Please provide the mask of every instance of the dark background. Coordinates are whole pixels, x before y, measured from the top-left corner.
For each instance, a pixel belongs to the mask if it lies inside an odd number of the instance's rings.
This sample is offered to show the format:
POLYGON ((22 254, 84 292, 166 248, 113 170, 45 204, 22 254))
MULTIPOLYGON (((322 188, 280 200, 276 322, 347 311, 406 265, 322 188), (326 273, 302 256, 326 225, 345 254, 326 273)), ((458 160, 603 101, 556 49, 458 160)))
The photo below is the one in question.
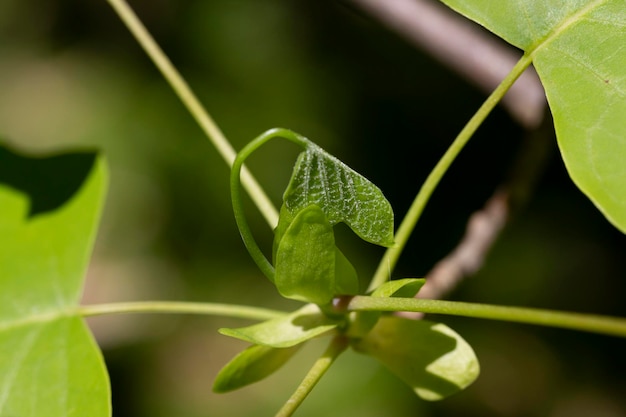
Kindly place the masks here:
MULTIPOLYGON (((85 302, 161 299, 223 302, 289 309, 298 304, 281 299, 246 254, 231 216, 227 168, 173 93, 104 0, 0 1, 0 136, 24 150, 100 147, 107 156, 111 173, 110 192, 86 288, 85 302)), ((427 174, 486 96, 455 74, 357 11, 334 1, 218 0, 140 0, 131 4, 237 149, 268 128, 287 127, 309 137, 377 184, 391 202, 400 220, 427 174)), ((514 416, 595 417, 626 416, 626 343, 621 339, 562 330, 461 318, 439 317, 469 340, 481 361, 482 375, 470 389, 440 403, 425 403, 373 361, 351 352, 342 356, 299 411, 299 416, 514 416)), ((552 135, 547 167, 529 201, 508 226, 479 273, 464 282, 449 299, 536 307, 625 316, 626 240, 569 181, 552 135)), ((236 415, 272 415, 297 385, 324 344, 315 341, 272 378, 232 394, 214 395, 210 387, 218 369, 246 345, 217 334, 216 328, 245 324, 240 320, 195 317, 127 316, 92 320, 111 374, 115 416, 188 417, 236 415)), ((480 207, 499 184, 526 134, 503 110, 497 109, 480 129, 435 192, 396 271, 396 277, 421 277, 456 245, 469 215, 480 207)), ((297 151, 292 145, 276 142, 254 156, 250 167, 278 205, 297 151)), ((341 227, 339 241, 366 283, 383 251, 358 240, 341 227)), ((255 210, 249 211, 257 237, 268 248, 271 233, 255 210)))

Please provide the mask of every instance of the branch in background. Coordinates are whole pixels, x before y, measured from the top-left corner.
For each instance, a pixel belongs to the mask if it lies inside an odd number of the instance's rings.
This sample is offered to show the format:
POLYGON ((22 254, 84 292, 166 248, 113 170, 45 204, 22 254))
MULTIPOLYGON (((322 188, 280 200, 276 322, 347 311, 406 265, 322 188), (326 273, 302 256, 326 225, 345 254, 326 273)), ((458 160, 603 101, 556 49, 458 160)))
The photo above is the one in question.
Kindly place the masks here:
MULTIPOLYGON (((481 210, 474 213, 468 222, 465 234, 458 245, 451 253, 436 264, 426 277, 426 282, 416 297, 427 299, 440 299, 455 288, 463 279, 474 274, 481 268, 488 253, 509 219, 515 215, 526 203, 551 154, 552 119, 547 115, 541 126, 527 135, 506 180, 496 191, 481 210)), ((423 313, 401 313, 403 317, 421 318, 423 313)))
MULTIPOLYGON (((431 0, 347 0, 369 14, 377 20, 464 77, 487 93, 491 92, 505 77, 519 59, 520 53, 497 38, 446 7, 431 0)), ((541 122, 544 115, 546 104, 544 91, 535 71, 530 67, 518 80, 503 99, 503 104, 515 120, 527 129, 536 128, 541 122)))

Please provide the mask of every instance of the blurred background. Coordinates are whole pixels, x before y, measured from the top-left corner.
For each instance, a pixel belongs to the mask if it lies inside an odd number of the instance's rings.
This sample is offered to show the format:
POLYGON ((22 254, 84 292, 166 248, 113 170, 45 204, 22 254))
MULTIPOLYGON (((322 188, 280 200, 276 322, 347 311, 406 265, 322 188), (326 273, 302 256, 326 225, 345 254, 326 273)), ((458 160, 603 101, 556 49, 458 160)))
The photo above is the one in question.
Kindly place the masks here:
MULTIPOLYGON (((223 302, 292 310, 298 303, 282 300, 249 258, 241 242, 231 213, 227 168, 183 106, 104 0, 1 0, 0 5, 0 138, 26 151, 48 151, 97 147, 106 155, 110 169, 110 191, 85 290, 85 303, 154 299, 223 302)), ((401 219, 429 171, 487 95, 351 3, 335 1, 221 0, 136 0, 131 4, 237 149, 270 127, 287 127, 310 138, 377 184, 393 205, 397 220, 401 219)), ((440 403, 425 403, 371 359, 349 352, 342 356, 298 412, 298 416, 498 416, 609 417, 626 416, 626 343, 623 339, 538 327, 441 316, 437 318, 453 327, 473 346, 481 362, 482 375, 468 390, 440 403)), ((507 226, 479 272, 462 282, 447 299, 536 307, 626 316, 626 238, 611 226, 569 180, 549 128, 547 165, 527 202, 507 226)), ((222 318, 131 316, 94 318, 90 322, 104 351, 112 382, 115 417, 187 417, 272 415, 290 395, 324 346, 323 340, 310 343, 284 369, 266 380, 231 394, 212 394, 211 383, 219 369, 246 345, 217 334, 218 327, 246 325, 246 321, 222 318)), ((481 207, 503 180, 522 143, 532 135, 503 110, 498 108, 480 129, 435 192, 396 271, 395 277, 421 277, 457 245, 470 215, 481 207)), ((288 179, 298 149, 279 141, 256 153, 249 166, 277 205, 288 179)), ((339 245, 356 266, 365 287, 383 250, 362 242, 339 226, 339 245)), ((272 233, 250 204, 249 216, 260 245, 270 247, 272 233)))

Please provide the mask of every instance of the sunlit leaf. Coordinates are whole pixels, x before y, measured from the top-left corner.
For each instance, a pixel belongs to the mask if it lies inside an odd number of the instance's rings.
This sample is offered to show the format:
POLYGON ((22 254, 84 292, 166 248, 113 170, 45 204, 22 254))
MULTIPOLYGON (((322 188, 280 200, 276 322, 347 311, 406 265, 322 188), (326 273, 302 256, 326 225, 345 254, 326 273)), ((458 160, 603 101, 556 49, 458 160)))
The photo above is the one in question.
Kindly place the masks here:
POLYGON ((391 316, 382 316, 372 331, 352 345, 356 350, 374 357, 412 388, 421 398, 432 401, 442 399, 463 389, 472 383, 479 375, 479 364, 471 347, 453 330, 441 323, 435 323, 425 320, 412 320, 391 316))
POLYGON ((441 0, 446 4, 495 33, 532 56, 533 63, 543 83, 553 116, 559 146, 569 175, 578 186, 617 228, 626 233, 626 122, 626 66, 624 56, 626 52, 626 5, 623 0, 503 0, 499 1, 481 0, 441 0))
POLYGON ((252 345, 240 353, 221 369, 216 378, 213 387, 213 391, 220 393, 231 391, 264 379, 276 371, 286 363, 298 350, 303 345, 298 345, 287 348, 276 348, 258 345, 252 345))
MULTIPOLYGON (((296 275, 292 274, 285 276, 286 270, 293 267, 292 263, 301 262, 303 254, 297 255, 291 252, 297 251, 301 253, 311 249, 319 262, 322 257, 326 258, 327 265, 321 264, 317 274, 323 270, 326 274, 331 266, 331 258, 334 265, 334 275, 320 278, 328 284, 333 286, 329 288, 329 296, 342 295, 357 295, 359 288, 358 277, 356 271, 350 262, 340 250, 333 244, 334 258, 326 248, 321 251, 312 247, 313 243, 306 240, 301 248, 292 247, 296 240, 303 239, 293 235, 294 227, 287 243, 283 244, 281 252, 281 262, 277 262, 277 253, 281 241, 295 218, 283 204, 280 211, 279 222, 275 232, 273 247, 273 258, 277 274, 281 274, 280 284, 282 285, 284 280, 294 281, 296 275), (287 261, 286 265, 281 263, 287 261)), ((306 281, 305 285, 313 286, 315 281, 307 279, 306 275, 315 275, 315 271, 301 267, 302 271, 299 276, 306 281)), ((307 210, 315 211, 320 221, 323 213, 319 214, 319 209, 315 205, 299 212, 299 222, 303 224, 301 213, 307 210)), ((329 237, 327 227, 319 228, 324 231, 324 236, 329 237)), ((322 304, 327 302, 331 298, 325 297, 322 304)), ((303 301, 315 302, 312 298, 303 301)), ((282 290, 282 295, 287 296, 282 290)), ((324 216, 324 222, 328 223, 324 216)))
POLYGON ((276 253, 274 282, 279 292, 285 297, 318 304, 327 304, 336 293, 335 272, 335 245, 333 229, 322 210, 314 204, 299 211, 287 228, 281 239, 276 253))
POLYGON ((236 329, 226 328, 219 329, 219 333, 236 338, 255 344, 279 348, 291 347, 321 335, 330 331, 337 327, 338 323, 324 315, 315 304, 308 304, 298 310, 286 316, 270 320, 250 326, 236 329))
POLYGON ((17 154, 7 148, 0 147, 0 416, 105 417, 111 414, 108 378, 101 354, 84 322, 75 312, 81 293, 85 270, 90 254, 106 186, 106 171, 103 162, 93 153, 76 153, 43 158, 32 158, 17 154))
POLYGON ((384 246, 391 246, 393 242, 393 212, 391 206, 378 187, 312 142, 308 142, 306 150, 300 154, 296 163, 292 177, 284 196, 285 205, 292 213, 296 213, 312 204, 319 206, 324 212, 332 225, 342 222, 346 223, 359 237, 369 242, 384 246))

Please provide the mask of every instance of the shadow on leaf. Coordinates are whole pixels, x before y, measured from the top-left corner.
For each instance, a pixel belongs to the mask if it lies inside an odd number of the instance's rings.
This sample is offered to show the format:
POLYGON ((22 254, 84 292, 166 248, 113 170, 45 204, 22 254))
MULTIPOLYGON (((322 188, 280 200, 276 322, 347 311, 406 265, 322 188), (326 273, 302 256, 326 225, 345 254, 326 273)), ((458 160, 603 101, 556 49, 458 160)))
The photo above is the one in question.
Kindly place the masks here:
POLYGON ((409 320, 391 316, 382 317, 370 333, 362 339, 354 343, 355 350, 373 356, 386 366, 389 370, 405 382, 422 398, 428 400, 440 400, 465 388, 475 380, 479 373, 479 365, 472 349, 458 334, 445 325, 424 320, 409 320))
POLYGON ((91 172, 96 160, 96 154, 92 152, 82 152, 44 157, 31 157, 18 154, 0 143, 0 183, 5 184, 28 195, 30 200, 29 217, 56 210, 70 200, 80 188, 91 172))

